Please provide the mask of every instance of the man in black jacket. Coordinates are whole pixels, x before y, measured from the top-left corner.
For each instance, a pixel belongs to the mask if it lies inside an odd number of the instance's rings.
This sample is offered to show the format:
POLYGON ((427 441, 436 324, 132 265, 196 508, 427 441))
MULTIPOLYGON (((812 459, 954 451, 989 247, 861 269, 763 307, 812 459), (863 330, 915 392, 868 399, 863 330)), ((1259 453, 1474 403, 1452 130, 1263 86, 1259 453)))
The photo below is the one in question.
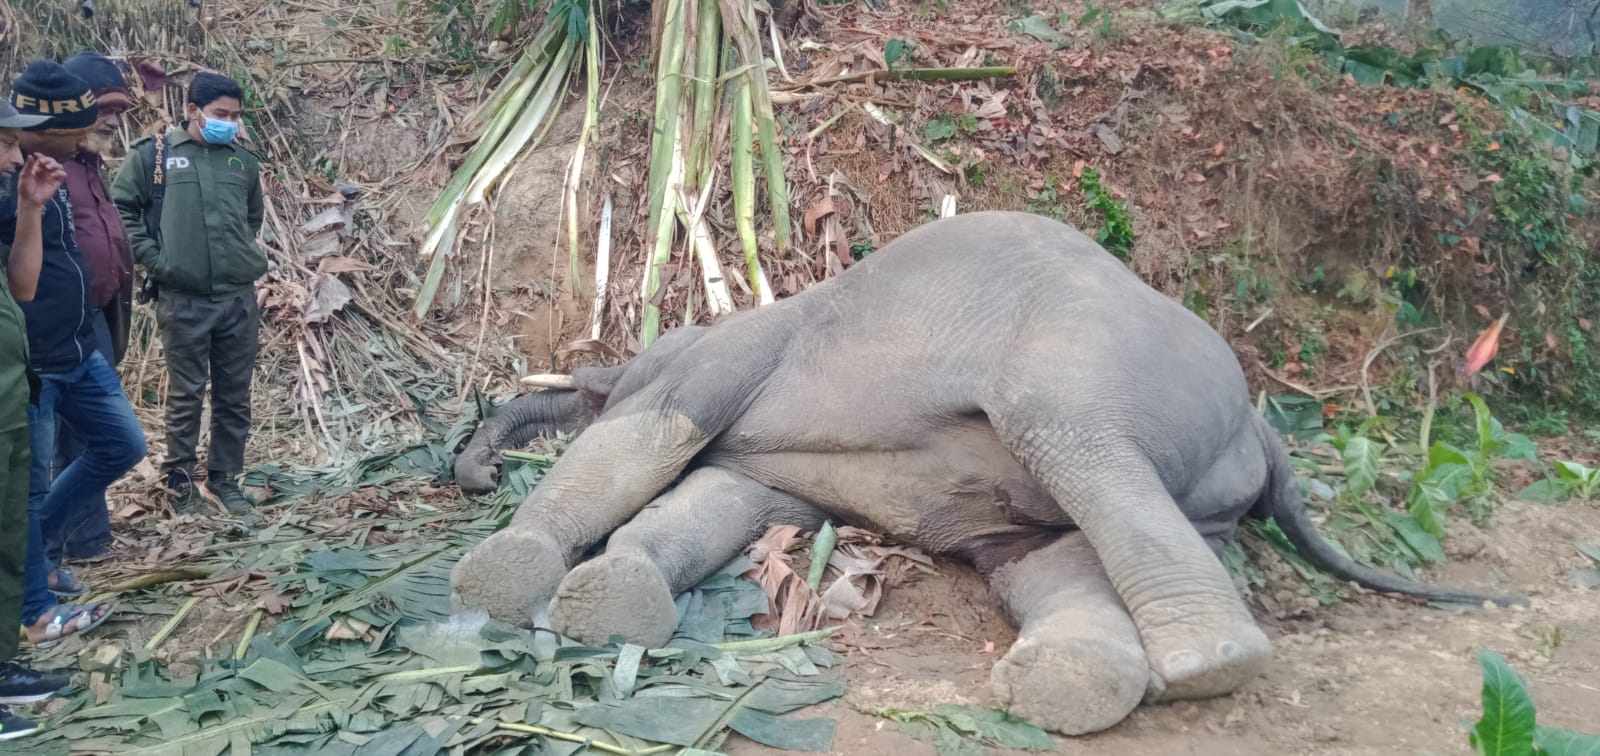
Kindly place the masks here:
MULTIPOLYGON (((0 623, 18 622, 22 613, 28 540, 28 494, 31 454, 28 412, 38 385, 29 367, 28 341, 18 300, 29 301, 35 296, 42 259, 42 211, 66 176, 54 159, 35 155, 25 159, 19 148, 22 130, 47 123, 47 116, 18 114, 7 99, 0 101, 0 205, 15 205, 17 210, 9 253, 0 263, 0 623)), ((66 687, 71 680, 64 675, 37 672, 14 661, 19 650, 18 633, 4 632, 0 634, 0 742, 23 737, 38 730, 36 723, 11 711, 9 705, 37 703, 66 687)))
MULTIPOLYGON (((40 377, 39 401, 28 408, 31 456, 29 488, 29 539, 22 624, 34 644, 57 642, 64 635, 86 631, 108 617, 112 606, 104 601, 90 607, 58 603, 51 593, 67 598, 88 594, 88 586, 47 559, 43 533, 68 529, 63 521, 74 509, 67 503, 103 495, 106 488, 143 458, 147 449, 143 431, 111 363, 97 348, 89 271, 74 232, 72 201, 64 184, 42 209, 42 257, 37 289, 32 300, 21 304, 27 331, 30 368, 40 377), (94 428, 95 443, 57 477, 52 474, 57 413, 79 428, 94 428)), ((20 132, 22 153, 43 155, 59 162, 70 160, 99 115, 90 85, 52 61, 32 61, 12 84, 11 105, 22 114, 47 115, 48 122, 20 132)), ((0 257, 8 257, 18 229, 18 202, 14 197, 0 205, 0 257)))

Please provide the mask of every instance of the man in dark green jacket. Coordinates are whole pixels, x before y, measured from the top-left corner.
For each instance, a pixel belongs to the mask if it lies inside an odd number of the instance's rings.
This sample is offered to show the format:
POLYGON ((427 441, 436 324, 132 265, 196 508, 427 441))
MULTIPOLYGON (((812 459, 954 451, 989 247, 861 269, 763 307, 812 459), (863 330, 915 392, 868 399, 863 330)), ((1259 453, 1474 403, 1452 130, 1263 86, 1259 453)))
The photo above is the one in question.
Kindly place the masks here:
POLYGON ((234 142, 241 121, 243 92, 234 80, 212 73, 199 73, 190 84, 185 119, 176 130, 135 143, 117 174, 112 191, 137 259, 156 287, 156 313, 169 375, 166 403, 167 455, 162 466, 175 510, 192 513, 199 504, 193 482, 204 392, 209 379, 212 395, 211 440, 205 489, 213 503, 232 513, 251 506, 238 486, 250 422, 250 387, 257 352, 260 314, 254 283, 267 271, 267 258, 255 241, 264 217, 258 156, 234 142), (163 193, 158 210, 152 205, 158 175, 163 193))

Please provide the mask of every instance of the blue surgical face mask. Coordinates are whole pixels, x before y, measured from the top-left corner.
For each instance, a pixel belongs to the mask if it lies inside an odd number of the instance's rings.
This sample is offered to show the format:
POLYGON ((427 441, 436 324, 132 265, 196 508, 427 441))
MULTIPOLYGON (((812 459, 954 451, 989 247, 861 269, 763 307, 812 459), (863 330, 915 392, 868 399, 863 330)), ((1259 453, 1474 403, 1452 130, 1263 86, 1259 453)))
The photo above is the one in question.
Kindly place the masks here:
POLYGON ((229 143, 236 137, 239 125, 237 122, 208 118, 203 112, 199 114, 203 121, 201 132, 206 142, 216 145, 224 145, 229 143))

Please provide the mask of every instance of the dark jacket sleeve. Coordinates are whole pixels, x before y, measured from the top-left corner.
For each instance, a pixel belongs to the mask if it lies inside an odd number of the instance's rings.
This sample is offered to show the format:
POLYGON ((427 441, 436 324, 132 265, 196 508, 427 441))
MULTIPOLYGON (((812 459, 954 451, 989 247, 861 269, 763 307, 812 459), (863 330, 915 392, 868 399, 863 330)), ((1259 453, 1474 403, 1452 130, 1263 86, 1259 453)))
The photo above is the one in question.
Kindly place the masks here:
POLYGON ((118 209, 136 261, 148 269, 153 267, 159 255, 159 246, 149 233, 144 218, 151 194, 149 161, 153 158, 146 153, 145 144, 141 143, 130 150, 116 174, 111 190, 111 196, 118 209))
POLYGON ((259 235, 264 218, 264 204, 263 191, 260 176, 260 166, 258 162, 248 198, 247 213, 247 223, 253 235, 259 235))

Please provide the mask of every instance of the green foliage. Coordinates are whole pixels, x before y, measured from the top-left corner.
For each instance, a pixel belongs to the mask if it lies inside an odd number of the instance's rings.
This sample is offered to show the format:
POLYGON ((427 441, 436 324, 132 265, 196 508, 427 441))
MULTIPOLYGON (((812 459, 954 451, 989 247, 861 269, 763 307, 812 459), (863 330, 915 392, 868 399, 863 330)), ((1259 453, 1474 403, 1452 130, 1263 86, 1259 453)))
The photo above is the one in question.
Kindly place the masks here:
POLYGON ((1030 201, 1027 207, 1028 212, 1053 218, 1057 220, 1064 220, 1065 216, 1059 202, 1059 179, 1055 176, 1047 176, 1041 189, 1029 192, 1030 201))
MULTIPOLYGON (((1311 482, 1333 506, 1331 522, 1335 533, 1342 536, 1352 558, 1361 563, 1378 562, 1404 575, 1420 564, 1445 560, 1442 544, 1447 516, 1456 505, 1465 505, 1477 525, 1485 526, 1496 495, 1494 461, 1505 459, 1536 460, 1537 451, 1531 438, 1507 431, 1479 397, 1468 393, 1463 400, 1474 412, 1463 444, 1425 438, 1427 430, 1419 430, 1416 441, 1397 439, 1390 431, 1391 419, 1381 416, 1366 419, 1355 427, 1339 426, 1332 435, 1321 431, 1323 403, 1302 397, 1273 397, 1262 403, 1267 421, 1282 434, 1295 433, 1314 450, 1324 443, 1338 453, 1338 478, 1322 473, 1326 461, 1306 465, 1319 476, 1311 482)), ((1296 451, 1297 457, 1304 460, 1315 451, 1296 451)))
POLYGON ((1594 756, 1600 753, 1600 736, 1559 728, 1549 728, 1538 725, 1535 707, 1520 676, 1507 664, 1504 655, 1480 648, 1478 656, 1483 676, 1482 694, 1482 714, 1469 735, 1469 743, 1479 756, 1594 756))
MULTIPOLYGON (((1317 84, 1324 69, 1369 86, 1452 89, 1473 94, 1501 112, 1494 125, 1484 124, 1473 109, 1461 104, 1453 116, 1469 139, 1463 154, 1470 165, 1460 218, 1406 221, 1451 224, 1435 230, 1435 250, 1450 250, 1448 261, 1408 261, 1390 269, 1388 300, 1400 328, 1416 328, 1429 318, 1460 319, 1474 302, 1447 301, 1469 290, 1480 301, 1488 281, 1519 323, 1520 340, 1500 358, 1502 370, 1481 375, 1490 386, 1508 386, 1525 408, 1507 408, 1520 416, 1566 408, 1582 419, 1600 417, 1600 357, 1594 354, 1592 325, 1600 320, 1600 260, 1591 255, 1574 219, 1590 213, 1585 181, 1594 177, 1600 138, 1600 113, 1582 104, 1588 82, 1537 73, 1534 58, 1514 45, 1484 45, 1437 32, 1415 53, 1374 45, 1345 46, 1338 32, 1324 25, 1295 0, 1194 0, 1168 15, 1229 30, 1246 43, 1268 36, 1301 59, 1320 58, 1327 66, 1306 68, 1306 75, 1317 84), (1450 280, 1422 280, 1423 275, 1450 280)), ((1415 187, 1382 175, 1372 189, 1380 207, 1412 204, 1415 187), (1406 186, 1398 197, 1388 187, 1406 186)), ((1434 115, 1401 109, 1385 114, 1388 128, 1414 135, 1436 127, 1434 115)), ((1339 297, 1355 302, 1366 297, 1367 287, 1346 285, 1339 297)), ((1415 256, 1414 241, 1403 254, 1415 256)))
MULTIPOLYGON (((474 502, 415 501, 415 492, 449 475, 461 443, 490 408, 476 395, 453 425, 426 420, 431 439, 374 454, 342 468, 314 469, 259 466, 246 474, 245 484, 270 489, 268 501, 292 503, 244 534, 248 541, 214 544, 201 564, 219 575, 243 569, 266 578, 285 610, 269 635, 251 635, 237 658, 199 658, 196 672, 162 665, 141 647, 128 652, 104 699, 80 685, 69 689, 42 731, 31 739, 31 753, 55 753, 58 747, 133 754, 270 752, 286 754, 485 753, 665 752, 667 744, 709 750, 734 731, 774 748, 823 751, 832 749, 833 720, 782 716, 844 694, 838 655, 810 644, 832 630, 775 638, 753 626, 752 617, 770 610, 762 587, 744 576, 755 564, 742 555, 677 599, 680 624, 665 647, 650 650, 617 642, 596 648, 468 614, 451 616, 449 571, 462 551, 501 528, 555 457, 508 450, 499 490, 474 502), (351 495, 384 506, 337 521, 322 504, 351 495)), ((148 595, 138 601, 145 612, 159 612, 162 598, 148 595)))
MULTIPOLYGON (((145 754, 244 752, 244 744, 275 753, 335 754, 473 752, 518 741, 545 752, 568 753, 587 738, 616 752, 641 753, 656 743, 712 749, 732 730, 777 749, 825 751, 832 747, 834 721, 779 717, 844 694, 837 654, 804 644, 819 634, 760 639, 749 618, 769 610, 765 592, 743 574, 755 565, 742 555, 679 599, 680 626, 664 648, 649 649, 617 643, 596 648, 480 618, 449 617, 448 568, 436 569, 437 555, 491 533, 526 492, 543 464, 510 468, 490 507, 471 507, 436 521, 425 531, 435 541, 420 552, 416 541, 372 548, 311 542, 304 548, 262 547, 238 553, 253 570, 270 571, 276 558, 295 559, 288 573, 273 581, 275 589, 297 596, 271 636, 254 636, 241 659, 201 659, 199 675, 183 676, 149 658, 133 658, 107 701, 97 702, 94 692, 76 687, 35 740, 42 749, 58 741, 93 750, 145 754), (326 635, 331 618, 372 623, 374 631, 350 641, 326 635)), ((287 535, 274 524, 263 541, 287 535)), ((236 569, 232 556, 219 564, 221 570, 236 569)))
POLYGON ((910 58, 915 53, 915 42, 902 38, 892 38, 886 41, 884 49, 884 57, 889 70, 893 71, 897 63, 910 58))
POLYGON ((1517 498, 1525 500, 1552 503, 1572 497, 1583 499, 1591 499, 1600 498, 1600 468, 1591 468, 1575 461, 1557 461, 1556 476, 1547 478, 1534 482, 1517 493, 1517 498))
POLYGON ((1046 19, 1037 15, 1032 14, 1009 22, 1007 29, 1011 31, 1030 36, 1053 45, 1055 49, 1062 49, 1070 46, 1071 40, 1052 26, 1046 19))
POLYGON ((866 712, 897 722, 902 732, 922 740, 933 742, 940 756, 965 756, 980 752, 978 746, 999 747, 1029 750, 1053 750, 1054 744, 1046 732, 1022 719, 1003 711, 940 703, 929 712, 904 711, 892 709, 877 709, 866 712))
POLYGON ((972 134, 977 132, 978 124, 974 115, 965 112, 956 117, 948 113, 941 113, 928 123, 924 125, 923 134, 925 140, 931 143, 952 139, 959 134, 972 134))
POLYGON ((1483 714, 1472 730, 1469 741, 1477 753, 1489 756, 1529 754, 1533 752, 1535 729, 1535 709, 1519 677, 1507 665, 1503 656, 1495 652, 1480 650, 1478 656, 1483 673, 1482 702, 1483 714))
POLYGON ((1044 104, 1048 107, 1053 108, 1060 104, 1062 97, 1062 88, 1061 77, 1054 64, 1047 62, 1039 68, 1039 81, 1035 88, 1036 93, 1044 104))
POLYGON ((1509 383, 1530 404, 1548 397, 1583 417, 1600 416, 1600 358, 1592 348, 1592 322, 1600 318, 1600 264, 1573 226, 1574 206, 1582 203, 1582 173, 1562 172, 1543 144, 1524 131, 1503 129, 1487 133, 1472 133, 1471 153, 1474 170, 1494 179, 1490 185, 1492 204, 1484 209, 1469 199, 1468 216, 1485 211, 1495 219, 1483 236, 1485 254, 1522 274, 1518 278, 1537 284, 1525 287, 1520 309, 1534 313, 1529 319, 1532 333, 1549 332, 1565 350, 1565 362, 1556 373, 1547 368, 1546 339, 1523 338, 1518 352, 1506 356, 1505 363, 1515 371, 1509 383))
POLYGON ((1227 27, 1247 35, 1270 33, 1285 35, 1290 46, 1319 52, 1332 69, 1368 86, 1425 87, 1437 83, 1474 90, 1508 110, 1515 120, 1552 145, 1574 150, 1573 160, 1589 162, 1600 144, 1600 113, 1560 101, 1587 94, 1587 84, 1580 80, 1538 78, 1520 50, 1508 45, 1474 45, 1468 40, 1457 40, 1440 31, 1433 35, 1438 44, 1407 55, 1389 47, 1370 45, 1345 47, 1337 33, 1309 14, 1297 0, 1199 0, 1199 18, 1205 23, 1227 27), (1544 119, 1554 117, 1555 125, 1544 119))
POLYGON ((1489 499, 1493 492, 1493 460, 1500 459, 1537 460, 1537 451, 1531 439, 1519 434, 1506 432, 1499 420, 1493 417, 1483 399, 1470 392, 1464 396, 1474 409, 1474 443, 1469 451, 1445 441, 1434 442, 1428 450, 1426 466, 1415 480, 1407 499, 1407 507, 1413 518, 1432 536, 1443 538, 1444 518, 1449 507, 1458 502, 1466 502, 1477 523, 1483 525, 1492 506, 1489 499))
POLYGON ((1567 221, 1569 198, 1578 188, 1570 179, 1565 180, 1555 171, 1549 158, 1529 142, 1525 134, 1502 130, 1491 134, 1479 134, 1472 140, 1471 151, 1475 165, 1486 176, 1497 177, 1490 185, 1493 203, 1490 209, 1498 222, 1492 226, 1488 240, 1503 243, 1533 263, 1557 264, 1570 254, 1584 252, 1582 242, 1575 238, 1567 221))
POLYGON ((1117 257, 1125 261, 1131 258, 1134 237, 1131 215, 1124 202, 1113 197, 1108 189, 1102 184, 1097 169, 1085 167, 1079 177, 1079 187, 1084 196, 1087 208, 1100 216, 1102 221, 1094 235, 1095 240, 1117 257))

